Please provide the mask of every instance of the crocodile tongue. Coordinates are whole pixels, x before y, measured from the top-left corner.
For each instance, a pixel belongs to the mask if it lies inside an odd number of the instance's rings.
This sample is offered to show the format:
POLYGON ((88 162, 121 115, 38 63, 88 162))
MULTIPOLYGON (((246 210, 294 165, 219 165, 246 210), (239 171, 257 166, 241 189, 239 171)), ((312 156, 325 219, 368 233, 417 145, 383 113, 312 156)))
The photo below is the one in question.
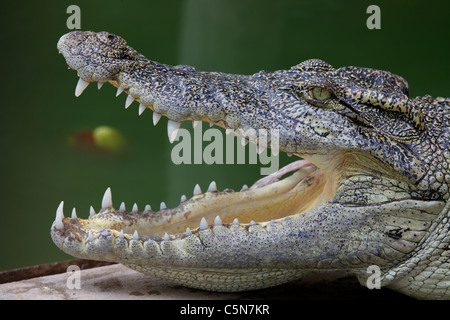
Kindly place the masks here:
POLYGON ((250 188, 251 189, 256 189, 277 181, 284 175, 295 170, 300 170, 303 168, 309 167, 313 167, 315 165, 310 162, 306 160, 299 160, 289 164, 277 171, 255 182, 250 188))

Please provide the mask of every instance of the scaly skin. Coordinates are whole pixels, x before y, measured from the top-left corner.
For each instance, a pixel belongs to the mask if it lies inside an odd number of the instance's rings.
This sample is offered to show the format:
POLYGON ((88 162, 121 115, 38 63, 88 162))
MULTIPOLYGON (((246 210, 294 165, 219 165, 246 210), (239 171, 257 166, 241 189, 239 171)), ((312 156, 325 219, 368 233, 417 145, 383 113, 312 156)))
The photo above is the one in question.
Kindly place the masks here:
MULTIPOLYGON (((239 291, 267 287, 293 280, 312 272, 339 270, 356 275, 365 285, 368 266, 377 265, 381 271, 381 284, 417 298, 450 298, 450 226, 449 222, 450 148, 450 99, 426 97, 409 98, 408 85, 404 79, 388 72, 358 67, 335 68, 320 60, 308 60, 285 71, 261 72, 248 76, 198 71, 188 66, 169 66, 150 61, 127 45, 124 39, 106 32, 72 32, 62 37, 57 46, 71 68, 77 70, 80 81, 75 92, 78 96, 90 82, 109 82, 129 95, 126 106, 135 100, 140 103, 139 114, 148 108, 153 110, 155 123, 162 114, 169 118, 168 127, 169 139, 173 139, 181 121, 188 120, 213 122, 242 136, 247 129, 264 129, 270 134, 268 142, 278 140, 280 151, 292 153, 304 159, 257 183, 249 189, 236 192, 230 190, 218 191, 214 182, 204 194, 197 187, 191 200, 183 197, 179 207, 154 212, 148 206, 142 213, 135 207, 128 213, 123 206, 117 210, 113 208, 110 189, 105 193, 100 212, 91 212, 90 219, 64 218, 61 202, 51 229, 52 239, 59 248, 75 257, 118 262, 147 274, 195 288, 220 291, 239 291), (292 175, 280 180, 274 179, 292 171, 292 175)), ((257 135, 248 135, 249 140, 267 147, 257 135)))

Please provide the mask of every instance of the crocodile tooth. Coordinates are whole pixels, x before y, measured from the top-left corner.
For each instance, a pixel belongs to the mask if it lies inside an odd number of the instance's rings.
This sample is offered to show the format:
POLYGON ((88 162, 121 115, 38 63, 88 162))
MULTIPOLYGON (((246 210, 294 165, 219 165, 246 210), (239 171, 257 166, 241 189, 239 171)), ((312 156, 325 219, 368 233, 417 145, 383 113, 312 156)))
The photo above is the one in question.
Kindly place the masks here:
POLYGON ((71 218, 73 219, 77 219, 76 210, 74 207, 71 214, 71 218))
POLYGON ((242 146, 246 146, 248 144, 249 140, 248 141, 245 137, 241 137, 241 144, 242 146))
POLYGON ((256 225, 256 223, 253 219, 250 223, 251 227, 252 226, 256 225))
POLYGON ((120 95, 123 91, 124 90, 120 87, 119 86, 116 93, 116 97, 120 95))
POLYGON ((75 92, 75 96, 78 97, 79 97, 89 84, 89 82, 85 81, 84 80, 80 78, 77 84, 75 92))
POLYGON ((128 95, 125 103, 125 108, 127 109, 131 104, 134 100, 134 98, 130 95, 128 95))
POLYGON ((200 226, 200 230, 204 230, 208 228, 208 225, 205 218, 204 217, 201 219, 200 226))
POLYGON ((201 121, 195 120, 193 120, 192 123, 193 128, 196 128, 199 123, 201 123, 201 121))
POLYGON ((90 213, 89 218, 91 218, 94 214, 95 216, 95 211, 93 207, 91 205, 90 208, 90 213))
POLYGON ((161 202, 160 205, 160 210, 166 209, 167 207, 165 203, 166 202, 161 202))
POLYGON ((64 229, 63 218, 64 220, 64 215, 63 211, 64 201, 63 202, 62 200, 57 209, 56 214, 55 222, 54 223, 56 228, 60 230, 64 229))
POLYGON ((108 187, 105 192, 102 201, 102 209, 111 208, 113 207, 112 200, 112 196, 110 187, 108 187))
POLYGON ((135 202, 132 208, 132 213, 137 213, 138 211, 138 207, 136 203, 135 202))
POLYGON ((144 211, 145 212, 150 212, 151 210, 151 206, 150 205, 146 205, 144 211))
POLYGON ((180 204, 181 203, 187 200, 187 197, 184 195, 182 195, 180 200, 180 204))
POLYGON ((157 113, 158 112, 153 112, 153 123, 156 127, 156 125, 159 121, 161 117, 161 114, 157 113))
POLYGON ((98 90, 100 90, 103 85, 106 83, 104 82, 98 82, 97 86, 98 84, 98 90))
POLYGON ((124 202, 123 202, 120 204, 119 211, 126 211, 126 207, 124 202))
POLYGON ((177 136, 178 130, 180 127, 181 124, 182 123, 170 120, 168 122, 168 135, 170 143, 173 143, 177 136))
POLYGON ((169 235, 166 233, 165 234, 163 238, 164 241, 169 241, 170 239, 169 235))
POLYGON ((136 229, 132 237, 132 240, 139 240, 139 236, 137 231, 136 229))
POLYGON ((215 181, 212 181, 209 186, 207 192, 210 192, 217 191, 217 187, 215 181))
POLYGON ((245 183, 242 187, 241 191, 240 189, 241 192, 247 190, 248 188, 248 187, 245 183))
POLYGON ((239 225, 239 222, 237 218, 236 217, 233 221, 233 225, 239 225))
POLYGON ((139 109, 138 110, 139 116, 145 111, 146 107, 146 106, 140 103, 139 105, 139 109))
POLYGON ((231 134, 229 133, 234 133, 234 130, 230 128, 227 128, 226 131, 226 135, 231 134))
POLYGON ((89 231, 88 236, 88 241, 93 242, 95 239, 92 233, 90 232, 92 231, 89 231))
POLYGON ((187 227, 186 230, 185 234, 187 235, 185 236, 189 236, 193 234, 192 233, 189 227, 187 227))
POLYGON ((217 226, 221 226, 222 224, 222 222, 219 216, 216 216, 215 220, 214 221, 214 225, 217 226))
POLYGON ((210 127, 213 127, 214 123, 213 121, 210 121, 209 124, 210 127))
POLYGON ((194 196, 197 195, 201 194, 202 192, 200 187, 197 183, 194 188, 193 193, 194 196))
POLYGON ((294 153, 288 152, 285 154, 289 157, 291 157, 293 154, 294 153))
POLYGON ((120 238, 118 239, 124 239, 124 235, 123 228, 120 232, 118 237, 120 238))

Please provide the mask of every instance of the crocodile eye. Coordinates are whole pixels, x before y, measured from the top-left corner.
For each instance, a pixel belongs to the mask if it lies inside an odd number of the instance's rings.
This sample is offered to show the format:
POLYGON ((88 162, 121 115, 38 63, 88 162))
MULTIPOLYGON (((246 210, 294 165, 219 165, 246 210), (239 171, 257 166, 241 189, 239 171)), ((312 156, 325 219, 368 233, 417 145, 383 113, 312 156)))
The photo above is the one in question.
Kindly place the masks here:
POLYGON ((310 91, 311 97, 317 100, 319 100, 321 101, 329 99, 331 96, 331 92, 328 90, 321 87, 315 87, 310 91))

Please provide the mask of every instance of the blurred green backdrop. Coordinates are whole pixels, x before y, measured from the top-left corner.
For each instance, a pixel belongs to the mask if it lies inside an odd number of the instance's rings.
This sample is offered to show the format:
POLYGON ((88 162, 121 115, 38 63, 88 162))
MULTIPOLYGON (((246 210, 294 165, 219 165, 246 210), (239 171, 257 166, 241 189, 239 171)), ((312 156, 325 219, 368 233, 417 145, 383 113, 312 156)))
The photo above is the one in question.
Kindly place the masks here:
MULTIPOLYGON (((87 217, 89 205, 99 209, 103 193, 108 186, 112 187, 114 204, 126 201, 129 209, 135 201, 141 209, 148 203, 157 208, 162 200, 170 207, 177 205, 182 194, 191 195, 195 184, 199 183, 204 190, 213 179, 220 189, 227 188, 239 189, 259 178, 259 165, 173 165, 170 158, 171 146, 167 138, 166 119, 162 119, 155 128, 152 124, 152 112, 148 111, 138 118, 137 103, 124 110, 125 95, 115 98, 115 88, 107 84, 99 91, 91 84, 78 99, 73 95, 78 78, 74 71, 68 71, 64 60, 55 48, 60 36, 69 31, 66 26, 66 7, 76 3, 81 9, 81 30, 109 31, 124 37, 130 45, 151 59, 168 64, 189 64, 199 69, 235 73, 252 74, 262 69, 269 70, 286 69, 308 58, 320 58, 335 66, 356 65, 389 70, 408 79, 412 95, 450 96, 450 67, 448 63, 450 31, 448 16, 450 5, 444 1, 410 1, 267 0, 73 1, 8 1, 1 5, 1 79, 2 101, 0 111, 0 204, 0 271, 71 258, 55 247, 50 238, 49 231, 59 202, 64 199, 66 217, 75 205, 79 217, 87 217), (83 131, 89 131, 100 125, 107 125, 118 129, 129 142, 124 154, 107 153, 76 147, 67 143, 67 135, 83 131), (381 7, 381 30, 369 30, 366 26, 367 8, 372 3, 381 7)), ((290 161, 283 154, 281 164, 290 161)), ((192 128, 187 122, 183 128, 192 128)))

